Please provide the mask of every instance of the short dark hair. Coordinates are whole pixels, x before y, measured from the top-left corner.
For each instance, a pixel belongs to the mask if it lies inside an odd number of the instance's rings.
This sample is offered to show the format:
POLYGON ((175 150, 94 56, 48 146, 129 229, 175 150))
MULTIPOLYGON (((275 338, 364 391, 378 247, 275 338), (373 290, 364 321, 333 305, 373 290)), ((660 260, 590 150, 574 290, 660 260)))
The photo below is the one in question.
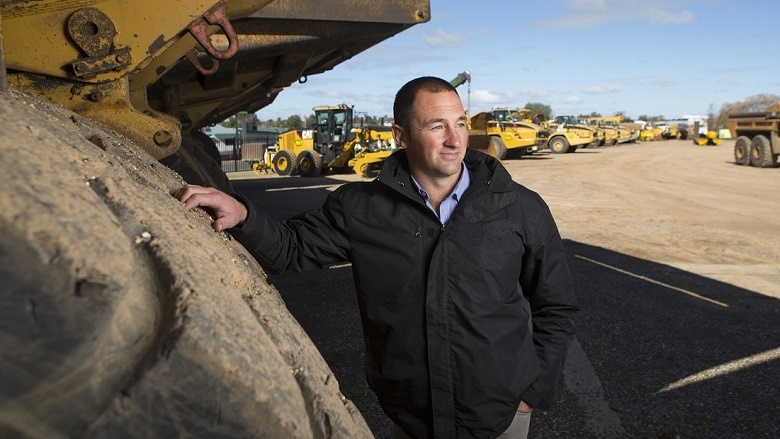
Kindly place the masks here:
POLYGON ((394 118, 394 122, 404 128, 408 128, 412 115, 412 107, 417 94, 421 91, 433 93, 446 92, 457 92, 454 86, 447 81, 437 77, 427 76, 423 76, 410 81, 400 88, 396 95, 393 108, 394 118))

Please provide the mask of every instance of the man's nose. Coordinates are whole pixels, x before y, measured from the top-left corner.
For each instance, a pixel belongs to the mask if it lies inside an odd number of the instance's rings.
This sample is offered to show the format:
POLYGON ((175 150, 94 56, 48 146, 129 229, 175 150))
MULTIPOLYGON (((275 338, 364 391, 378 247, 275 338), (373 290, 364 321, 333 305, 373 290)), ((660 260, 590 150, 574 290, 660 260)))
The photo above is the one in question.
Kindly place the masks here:
POLYGON ((457 147, 461 146, 462 140, 457 129, 453 127, 449 127, 447 130, 447 136, 445 140, 445 144, 448 145, 457 147))

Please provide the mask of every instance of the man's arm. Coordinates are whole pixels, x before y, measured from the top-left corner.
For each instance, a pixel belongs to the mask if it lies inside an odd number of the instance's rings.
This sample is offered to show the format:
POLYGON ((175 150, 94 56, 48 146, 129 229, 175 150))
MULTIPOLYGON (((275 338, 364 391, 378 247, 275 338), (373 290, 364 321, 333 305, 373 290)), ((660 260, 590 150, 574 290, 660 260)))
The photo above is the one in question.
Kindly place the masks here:
POLYGON ((214 221, 211 226, 218 232, 237 226, 246 220, 248 212, 246 206, 235 198, 225 193, 213 188, 194 185, 187 185, 174 195, 184 204, 186 209, 190 210, 196 207, 204 207, 210 209, 214 221))
POLYGON ((258 209, 249 201, 239 195, 231 196, 216 189, 192 185, 188 185, 175 194, 188 210, 197 207, 206 208, 214 219, 212 226, 217 231, 226 230, 249 250, 263 267, 275 273, 290 271, 296 272, 320 268, 330 264, 347 260, 349 253, 349 238, 346 233, 346 227, 342 204, 332 193, 327 199, 324 209, 314 209, 280 223, 258 209))

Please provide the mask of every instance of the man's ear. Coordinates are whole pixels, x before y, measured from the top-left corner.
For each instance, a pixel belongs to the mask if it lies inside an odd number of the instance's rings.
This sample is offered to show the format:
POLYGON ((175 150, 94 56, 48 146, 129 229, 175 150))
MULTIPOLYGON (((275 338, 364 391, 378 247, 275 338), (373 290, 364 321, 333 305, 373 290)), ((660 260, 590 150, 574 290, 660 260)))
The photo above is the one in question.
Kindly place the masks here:
POLYGON ((397 124, 392 124, 392 131, 396 146, 400 148, 406 148, 406 141, 405 130, 401 126, 397 124))

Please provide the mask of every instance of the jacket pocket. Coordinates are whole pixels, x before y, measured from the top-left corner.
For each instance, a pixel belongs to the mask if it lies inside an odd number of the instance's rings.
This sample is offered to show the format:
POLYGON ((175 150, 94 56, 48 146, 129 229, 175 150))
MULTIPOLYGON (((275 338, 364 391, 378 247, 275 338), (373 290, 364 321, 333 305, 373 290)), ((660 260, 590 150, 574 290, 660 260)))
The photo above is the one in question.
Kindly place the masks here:
POLYGON ((421 236, 417 226, 408 221, 385 217, 380 219, 375 216, 352 217, 352 246, 353 252, 352 263, 358 293, 370 292, 373 300, 404 301, 404 294, 409 294, 410 286, 418 277, 419 268, 420 240, 421 236), (380 230, 384 227, 390 230, 380 230))

